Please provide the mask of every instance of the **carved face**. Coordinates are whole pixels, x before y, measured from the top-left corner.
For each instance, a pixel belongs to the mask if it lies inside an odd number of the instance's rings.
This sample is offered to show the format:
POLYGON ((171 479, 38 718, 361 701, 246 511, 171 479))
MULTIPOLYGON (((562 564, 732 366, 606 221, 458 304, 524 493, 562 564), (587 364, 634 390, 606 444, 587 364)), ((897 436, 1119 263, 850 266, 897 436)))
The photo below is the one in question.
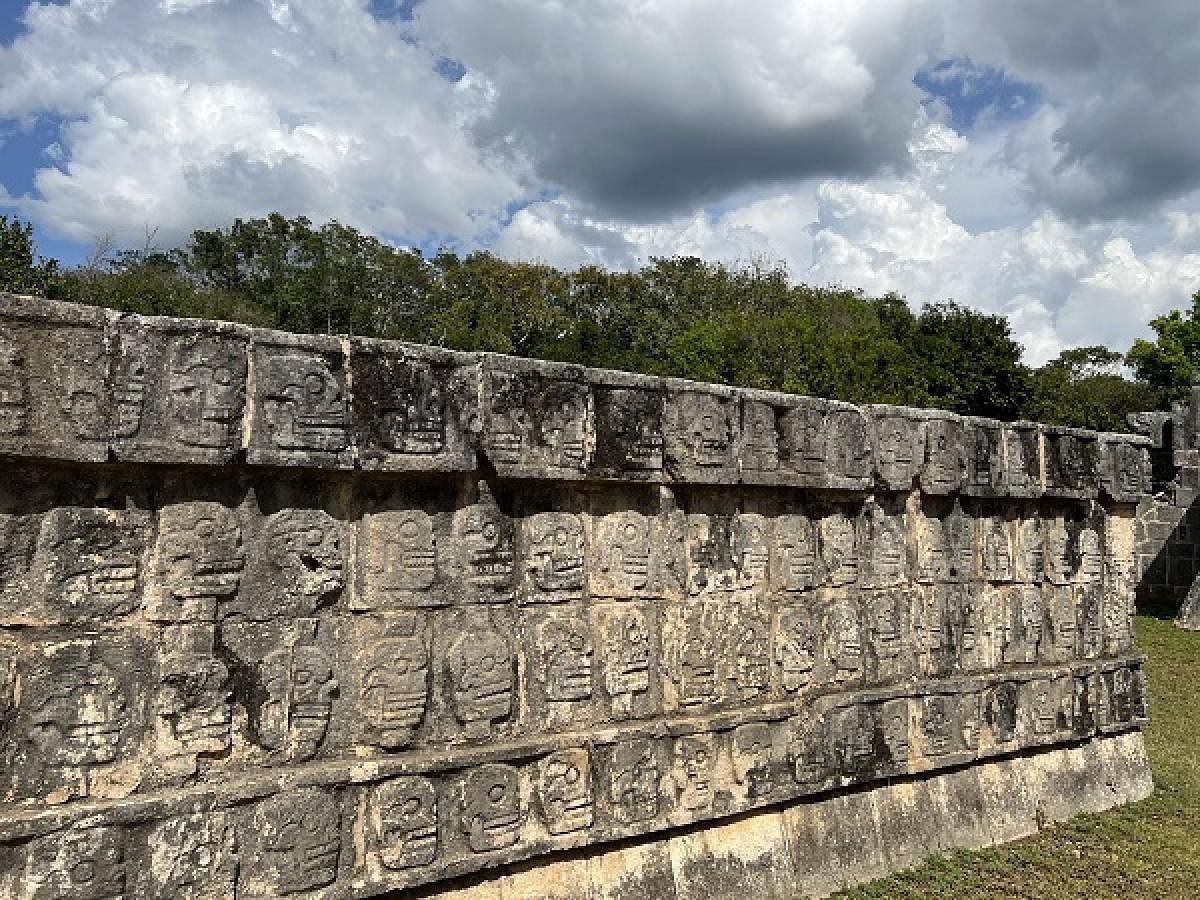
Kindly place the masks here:
POLYGON ((608 414, 611 429, 624 453, 624 468, 637 470, 652 470, 662 468, 663 460, 662 402, 659 395, 644 391, 616 389, 609 394, 608 414))
POLYGON ((449 664, 454 687, 453 693, 456 713, 461 722, 470 726, 474 723, 485 725, 505 719, 511 714, 514 671, 511 642, 487 621, 479 620, 474 627, 464 629, 464 633, 452 646, 449 653, 449 664))
POLYGON ((739 586, 752 587, 762 584, 766 579, 769 561, 769 545, 767 520, 763 516, 755 514, 741 514, 735 518, 733 529, 733 546, 739 586))
POLYGON ((703 633, 703 626, 689 628, 681 647, 679 657, 679 680, 680 704, 684 706, 698 705, 714 701, 717 696, 716 658, 717 654, 712 635, 703 633))
POLYGON ((821 520, 822 558, 829 583, 835 587, 851 583, 857 578, 857 555, 855 522, 844 514, 834 514, 821 520))
POLYGON ((158 701, 158 712, 169 722, 173 736, 187 753, 220 753, 229 749, 231 741, 232 708, 230 704, 229 670, 223 662, 210 654, 195 652, 178 652, 169 657, 162 675, 158 701))
POLYGON ((738 690, 743 700, 752 698, 766 691, 769 684, 769 636, 767 624, 761 621, 745 620, 737 626, 738 631, 734 645, 735 657, 735 679, 738 690))
POLYGON ((40 539, 49 553, 48 574, 54 601, 69 617, 100 618, 129 613, 136 607, 144 537, 143 530, 121 513, 104 509, 57 508, 46 514, 40 539))
POLYGON ((731 759, 736 782, 745 786, 751 799, 768 796, 774 790, 774 775, 772 767, 772 751, 773 741, 770 726, 764 723, 756 723, 737 727, 732 734, 731 759))
POLYGON ((743 451, 752 467, 759 471, 772 471, 778 468, 779 460, 775 416, 775 411, 769 404, 745 401, 743 405, 742 427, 743 431, 743 451))
POLYGON ((659 767, 653 744, 647 740, 634 739, 616 745, 612 769, 610 775, 610 796, 616 818, 621 822, 630 823, 654 818, 658 814, 659 802, 659 767))
POLYGON ((720 571, 720 558, 714 525, 709 516, 701 515, 688 516, 687 537, 687 551, 688 559, 687 576, 689 593, 696 595, 706 591, 726 587, 724 573, 720 571))
POLYGON ((543 438, 548 447, 548 455, 550 464, 569 467, 581 467, 585 459, 585 424, 588 399, 588 389, 582 386, 561 382, 549 386, 545 399, 546 404, 542 424, 543 438))
POLYGON ((471 771, 464 782, 461 806, 461 824, 472 850, 482 852, 510 847, 517 842, 521 823, 519 777, 516 768, 503 764, 484 764, 471 771))
POLYGON ((791 592, 807 590, 816 584, 816 538, 812 524, 808 518, 798 515, 784 515, 775 520, 775 537, 778 573, 775 581, 780 589, 791 592))
POLYGON ((391 405, 382 412, 382 433, 385 446, 396 452, 418 454, 436 454, 445 447, 445 392, 431 367, 409 363, 392 396, 391 405))
POLYGON ((201 813, 171 818, 154 827, 146 840, 151 852, 149 871, 152 886, 150 896, 178 898, 182 900, 200 900, 218 893, 229 896, 234 894, 233 876, 236 863, 233 857, 234 841, 233 830, 220 813, 201 813))
POLYGON ((839 711, 835 716, 835 725, 836 745, 840 754, 843 771, 850 773, 860 772, 865 766, 870 766, 874 756, 875 724, 870 709, 863 704, 839 711))
POLYGON ((245 559, 242 545, 242 532, 232 511, 216 503, 197 502, 164 508, 161 513, 157 551, 157 566, 159 579, 175 597, 185 600, 195 598, 226 598, 237 594, 245 559))
POLYGON ((1089 527, 1081 530, 1078 537, 1078 563, 1077 580, 1092 584, 1097 583, 1102 574, 1103 564, 1103 559, 1099 537, 1095 529, 1089 527))
POLYGON ((0 335, 0 435, 13 436, 25 433, 28 427, 29 405, 29 395, 25 357, 18 344, 0 335))
POLYGON ((333 698, 337 696, 339 685, 334 677, 331 659, 319 648, 313 645, 298 644, 293 648, 291 681, 290 726, 290 737, 298 749, 297 758, 310 758, 323 741, 331 718, 333 698))
POLYGON ((1018 697, 1016 686, 1010 683, 996 685, 987 693, 985 701, 985 714, 992 729, 994 740, 998 743, 1006 743, 1016 738, 1018 697))
POLYGON ((325 359, 305 354, 288 354, 268 359, 263 375, 267 417, 275 446, 285 450, 335 452, 344 449, 348 443, 347 414, 345 397, 340 382, 334 375, 325 359))
POLYGON ((394 593, 407 593, 428 590, 436 580, 436 549, 432 518, 418 509, 375 514, 368 518, 368 550, 366 562, 369 589, 386 597, 394 593))
POLYGON ((1003 520, 997 517, 989 517, 982 522, 984 527, 983 564, 983 577, 995 580, 1007 580, 1011 575, 1011 558, 1007 525, 1003 520))
POLYGON ((829 457, 829 467, 833 473, 850 477, 861 477, 869 474, 868 426, 865 417, 859 412, 848 410, 832 410, 828 416, 829 439, 828 443, 829 457))
POLYGON ((791 766, 794 781, 799 785, 810 786, 821 782, 829 773, 829 740, 822 719, 817 716, 805 715, 796 717, 789 721, 788 747, 788 760, 791 766))
POLYGON ((711 779, 711 769, 713 761, 712 738, 707 735, 695 735, 676 738, 674 749, 674 757, 671 775, 679 795, 679 805, 691 811, 706 809, 711 806, 713 798, 711 779))
POLYGON ((960 426, 955 423, 943 420, 929 420, 926 425, 927 431, 926 459, 922 475, 923 483, 943 490, 957 486, 961 476, 962 435, 960 426))
POLYGON ((1060 584, 1067 581, 1071 572, 1070 549, 1070 538, 1067 530, 1061 522, 1056 521, 1046 529, 1046 547, 1045 551, 1048 576, 1052 582, 1060 584))
POLYGON ((240 346, 215 339, 202 338, 192 343, 181 342, 172 349, 168 379, 169 410, 167 422, 170 435, 183 444, 204 448, 221 449, 234 446, 241 424, 246 368, 246 360, 240 346))
POLYGON ((519 463, 522 458, 529 426, 529 418, 525 410, 525 401, 516 379, 508 374, 492 372, 491 420, 484 436, 489 453, 496 462, 509 463, 519 463))
POLYGON ((126 438, 136 436, 140 429, 146 388, 146 361, 147 349, 144 343, 133 338, 128 341, 122 341, 121 348, 112 376, 112 391, 115 408, 113 431, 115 437, 126 438))
POLYGON ((257 811, 252 834, 258 845, 260 873, 268 888, 278 895, 312 890, 329 885, 336 879, 339 857, 341 852, 340 813, 334 800, 317 789, 299 789, 264 801, 257 811))
POLYGON ((412 733, 424 720, 428 690, 428 651, 423 640, 416 635, 382 639, 370 655, 370 661, 364 675, 360 706, 364 718, 376 742, 382 747, 395 748, 403 746, 411 740, 412 733))
POLYGON ((427 778, 408 776, 391 780, 375 789, 374 801, 379 817, 380 861, 385 868, 396 870, 431 864, 436 857, 438 850, 438 801, 435 786, 427 778))
POLYGON ((605 517, 601 524, 597 544, 602 551, 600 570, 616 590, 633 592, 642 590, 647 586, 650 566, 650 542, 649 526, 645 516, 631 512, 613 514, 605 517))
POLYGON ((619 617, 612 627, 607 643, 607 687, 610 694, 615 695, 646 692, 649 688, 650 641, 645 619, 639 611, 631 610, 619 617))
POLYGON ((466 578, 478 587, 496 590, 511 586, 515 571, 514 534, 512 521, 491 503, 482 502, 457 511, 454 518, 454 533, 466 578))
POLYGON ((826 413, 818 406, 802 406, 787 411, 780 419, 780 427, 784 443, 790 451, 792 467, 797 471, 806 474, 819 475, 825 472, 829 436, 826 427, 826 413))
POLYGON ((700 394, 689 394, 682 399, 684 423, 683 437, 695 465, 717 467, 727 465, 731 437, 729 423, 725 407, 717 397, 700 394))
POLYGON ((879 446, 877 453, 877 463, 881 471, 890 482, 899 483, 913 474, 914 466, 918 461, 917 434, 915 423, 900 417, 890 417, 881 419, 878 426, 879 446))
POLYGON ((1036 582, 1041 581, 1045 573, 1045 554, 1043 524, 1040 518, 1030 518, 1023 522, 1021 528, 1021 540, 1023 559, 1024 573, 1027 578, 1036 582))
POLYGON ((907 764, 910 755, 909 718, 908 702, 904 700, 893 700, 883 704, 881 712, 881 720, 884 744, 890 756, 893 765, 900 766, 907 764))
POLYGON ((831 648, 832 661, 835 668, 835 677, 840 680, 854 677, 861 671, 863 650, 862 626, 854 608, 848 604, 837 604, 831 609, 829 621, 829 631, 832 643, 831 648))
POLYGON ((868 545, 870 549, 870 575, 873 583, 878 586, 893 584, 902 579, 904 572, 904 539, 897 519, 889 516, 877 507, 872 507, 868 545))
POLYGON ((107 419, 103 406, 103 373, 102 354, 98 343, 89 345, 84 338, 74 341, 66 334, 51 351, 51 363, 56 375, 58 403, 69 432, 75 437, 85 440, 99 440, 107 437, 107 419))
POLYGON ((1060 707, 1060 701, 1054 682, 1049 680, 1041 680, 1033 683, 1033 704, 1032 713, 1034 734, 1045 735, 1052 734, 1057 730, 1060 707))
POLYGON ((123 900, 126 889, 126 864, 123 838, 118 827, 101 827, 72 829, 61 834, 38 839, 30 844, 24 875, 24 891, 20 896, 34 900, 123 900))
POLYGON ((308 612, 342 590, 344 585, 343 567, 342 525, 322 510, 310 509, 282 510, 267 519, 268 554, 273 563, 281 570, 287 592, 293 591, 306 602, 308 612))
POLYGON ((530 517, 526 524, 530 539, 528 566, 533 583, 540 591, 580 593, 583 587, 584 565, 583 528, 577 516, 566 513, 540 513, 530 517))
MULTIPOLYGON (((1026 447, 1026 437, 1023 433, 1016 431, 1006 431, 1007 473, 1010 487, 1022 488, 1027 486, 1031 483, 1030 470, 1031 459, 1026 447)), ((1036 437, 1030 436, 1035 441, 1036 437)))
POLYGON ((878 596, 869 606, 868 613, 871 628, 872 646, 876 656, 881 660, 896 660, 902 649, 901 607, 906 601, 905 596, 889 593, 878 596))
POLYGON ((948 754, 952 749, 952 737, 953 725, 948 701, 943 697, 937 696, 926 698, 922 702, 922 711, 921 724, 924 742, 925 753, 930 756, 938 756, 948 754))
POLYGON ((590 636, 585 623, 562 616, 545 623, 540 630, 540 642, 544 656, 544 673, 546 696, 550 701, 574 701, 590 699, 593 692, 593 680, 592 661, 594 650, 590 636))
POLYGON ((776 660, 781 670, 781 683, 785 691, 793 693, 810 685, 815 661, 814 657, 815 637, 810 614, 806 609, 788 608, 780 612, 778 637, 775 652, 776 660))
POLYGON ((589 755, 586 749, 569 749, 556 752, 542 760, 539 766, 539 796, 548 831, 552 834, 564 834, 588 828, 594 823, 594 798, 592 793, 589 755))
POLYGON ((117 759, 121 733, 128 723, 126 698, 118 677, 106 664, 94 658, 92 648, 75 645, 61 645, 48 652, 44 665, 30 674, 26 699, 21 702, 31 710, 28 738, 41 751, 45 764, 73 767, 84 767, 109 763, 117 759))

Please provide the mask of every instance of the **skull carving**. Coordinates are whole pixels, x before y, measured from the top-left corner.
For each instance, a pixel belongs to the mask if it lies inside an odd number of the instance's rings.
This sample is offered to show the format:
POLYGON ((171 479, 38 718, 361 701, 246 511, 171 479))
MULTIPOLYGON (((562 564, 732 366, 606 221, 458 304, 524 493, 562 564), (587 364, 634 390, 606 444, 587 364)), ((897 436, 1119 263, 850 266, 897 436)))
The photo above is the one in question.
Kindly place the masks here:
POLYGON ((653 819, 659 812, 659 766, 653 742, 643 739, 634 739, 615 744, 609 787, 614 816, 620 822, 628 824, 653 819))
POLYGON ((527 566, 533 594, 536 599, 562 600, 582 597, 583 590, 584 564, 583 528, 577 516, 567 513, 538 513, 528 518, 525 523, 529 542, 527 566))
POLYGON ((19 346, 13 341, 0 334, 0 436, 16 436, 26 433, 29 422, 29 391, 25 355, 19 346))
POLYGON ((241 425, 247 365, 243 349, 240 345, 215 338, 198 338, 193 340, 183 338, 172 347, 169 360, 168 386, 169 408, 167 421, 169 434, 182 444, 207 449, 230 449, 236 445, 241 425))
POLYGON ((822 560, 827 583, 835 587, 844 586, 852 583, 858 578, 857 537, 854 520, 838 512, 821 520, 820 527, 822 546, 822 560))
POLYGON ((286 451, 337 452, 345 449, 349 442, 346 398, 341 382, 331 369, 331 361, 313 354, 289 353, 267 359, 262 375, 265 421, 274 446, 286 451))
POLYGON ((438 600, 431 592, 437 579, 436 544, 431 517, 419 509, 376 513, 369 516, 366 525, 365 579, 366 607, 379 610, 394 605, 411 606, 434 605, 438 600))
POLYGON ((711 735, 698 734, 676 738, 674 748, 674 758, 671 775, 677 790, 679 806, 692 812, 709 809, 713 801, 713 793, 711 772, 714 759, 711 735))
POLYGON ((146 363, 149 349, 144 337, 140 340, 136 333, 129 333, 121 336, 118 353, 112 373, 112 393, 114 404, 114 412, 112 425, 113 438, 132 438, 140 432, 146 389, 146 363))
POLYGON ((23 877, 21 897, 25 900, 121 900, 126 896, 127 878, 124 838, 119 828, 101 826, 89 828, 73 828, 63 833, 37 839, 29 845, 23 877))
MULTIPOLYGON (((269 560, 278 571, 278 583, 284 608, 302 615, 310 615, 318 608, 334 599, 344 588, 344 552, 341 523, 320 509, 289 509, 270 515, 266 521, 267 552, 269 560)), ((276 610, 262 610, 269 614, 276 610)))
POLYGON ((488 738, 493 723, 506 719, 512 714, 514 663, 511 640, 494 626, 486 609, 472 612, 460 636, 450 647, 447 656, 455 713, 471 738, 488 738))
POLYGON ((925 756, 943 756, 953 751, 953 722, 950 701, 943 695, 923 698, 921 709, 921 724, 925 756))
POLYGON ((1090 527, 1086 527, 1080 530, 1077 540, 1078 554, 1078 562, 1076 580, 1086 584, 1097 584, 1102 576, 1103 566, 1103 558, 1099 536, 1096 530, 1090 527))
POLYGON ((740 514, 735 518, 733 526, 733 541, 734 559, 739 588, 754 588, 766 583, 770 554, 770 543, 768 537, 768 525, 765 517, 757 514, 740 514))
POLYGON ((255 865, 242 877, 264 887, 265 891, 247 890, 250 895, 283 895, 313 890, 332 884, 336 880, 341 847, 341 816, 335 799, 315 788, 301 788, 277 795, 263 802, 256 811, 250 835, 255 865))
POLYGON ((932 419, 926 422, 926 439, 925 458, 921 476, 922 486, 934 493, 947 493, 959 487, 963 478, 965 449, 963 427, 959 422, 948 419, 932 419))
POLYGON ((177 898, 181 900, 211 900, 235 895, 234 881, 237 862, 235 856, 236 839, 234 829, 221 812, 177 816, 154 826, 146 841, 151 851, 147 875, 151 881, 147 896, 155 898, 177 898))
POLYGON ((52 510, 45 516, 39 541, 48 556, 48 581, 53 601, 70 621, 100 619, 128 614, 136 608, 141 577, 142 555, 145 539, 145 525, 134 518, 132 513, 100 509, 63 507, 52 510))
POLYGON ((268 695, 260 714, 260 741, 266 749, 282 750, 289 760, 301 761, 312 759, 323 744, 332 715, 333 700, 338 695, 339 685, 334 676, 331 658, 315 644, 317 623, 313 620, 300 620, 297 624, 298 635, 295 643, 270 653, 262 663, 263 681, 268 695))
POLYGON ((28 673, 21 703, 29 716, 24 731, 37 762, 48 768, 84 768, 111 763, 117 759, 123 731, 129 723, 126 695, 116 674, 98 655, 94 644, 66 643, 46 648, 39 666, 28 673))
POLYGON ((453 523, 455 544, 466 581, 477 591, 483 594, 507 594, 511 588, 515 572, 514 531, 512 522, 497 506, 486 484, 480 484, 479 491, 479 502, 455 512, 453 523))
POLYGON ((775 588, 787 592, 800 592, 811 588, 817 583, 817 554, 816 537, 812 523, 807 517, 800 515, 785 515, 775 519, 774 559, 772 563, 772 581, 775 588))
POLYGON ((884 702, 880 713, 884 745, 890 757, 892 768, 903 768, 908 764, 910 757, 910 717, 908 701, 903 699, 884 702))
POLYGON ((596 546, 603 549, 599 569, 604 581, 596 593, 602 594, 609 592, 616 596, 636 595, 648 586, 650 567, 650 529, 645 516, 634 512, 624 512, 607 515, 600 524, 596 546))
POLYGON ((590 828, 594 821, 594 799, 592 791, 589 755, 587 749, 568 749, 556 752, 543 759, 539 766, 538 794, 547 829, 552 835, 565 834, 590 828))
POLYGON ((606 687, 612 699, 613 714, 624 718, 632 714, 634 696, 647 692, 650 685, 650 638, 644 614, 635 609, 621 611, 609 625, 606 643, 606 687))
POLYGON ((731 442, 731 425, 726 406, 718 397, 699 393, 686 393, 677 398, 679 405, 680 437, 689 454, 692 464, 701 467, 719 467, 728 465, 731 442))
POLYGON ((214 622, 217 602, 237 595, 245 559, 241 530, 232 511, 217 503, 195 502, 166 507, 160 512, 158 538, 155 550, 156 593, 149 604, 151 618, 164 622, 214 622))
POLYGON ((1066 584, 1070 579, 1071 568, 1070 537, 1068 531, 1061 520, 1056 520, 1046 530, 1045 560, 1048 578, 1053 584, 1066 584))
POLYGON ((662 400, 660 395, 648 391, 615 389, 606 394, 600 392, 597 418, 602 447, 604 443, 603 437, 610 435, 621 454, 620 460, 622 468, 633 470, 657 470, 663 467, 662 400))
POLYGON ((165 628, 165 643, 169 649, 160 666, 160 685, 156 701, 156 711, 168 729, 170 741, 178 746, 178 755, 187 759, 185 770, 194 773, 196 754, 222 754, 230 748, 232 713, 228 667, 213 654, 214 630, 212 626, 187 625, 165 628))
POLYGON ((588 387, 567 382, 554 382, 546 386, 543 401, 545 405, 541 426, 542 436, 546 446, 546 457, 550 465, 578 469, 584 467, 587 455, 585 437, 588 406, 588 387))
POLYGON ((840 682, 851 680, 861 676, 863 663, 863 629, 856 609, 850 601, 836 603, 831 609, 828 616, 829 657, 835 681, 840 682))
POLYGON ((415 362, 407 362, 402 368, 397 369, 393 389, 381 416, 382 441, 388 449, 401 453, 429 455, 441 452, 446 443, 445 391, 433 367, 415 362))
POLYGON ((560 616, 546 621, 540 628, 539 645, 542 651, 544 663, 543 675, 547 700, 557 702, 578 701, 590 699, 593 692, 593 679, 592 660, 594 649, 586 624, 572 617, 560 616))
POLYGON ((717 684, 717 649, 713 634, 708 629, 704 623, 695 622, 688 625, 677 653, 677 677, 680 705, 685 707, 701 705, 715 701, 718 695, 717 684))
POLYGON ((778 437, 776 431, 775 410, 768 404, 746 400, 743 404, 741 458, 747 468, 765 473, 779 469, 778 437))
POLYGON ((359 705, 364 721, 367 739, 381 747, 394 750, 407 746, 424 720, 428 690, 428 650, 423 638, 417 634, 396 633, 387 635, 369 650, 364 672, 359 705))
POLYGON ((770 725, 763 723, 753 723, 735 728, 732 735, 731 760, 736 783, 745 787, 749 799, 753 800, 769 796, 774 791, 773 750, 773 739, 770 725))
POLYGON ((517 843, 522 820, 518 771, 514 767, 502 764, 485 764, 474 769, 467 775, 463 785, 461 801, 461 826, 471 848, 475 853, 503 849, 517 843))
POLYGON ((776 663, 779 667, 781 684, 785 692, 792 694, 805 688, 811 683, 815 660, 816 637, 810 612, 803 608, 791 607, 781 610, 779 617, 779 628, 774 653, 776 663))
POLYGON ((747 701, 766 692, 769 685, 770 663, 770 637, 767 621, 747 615, 736 625, 733 642, 734 668, 734 680, 739 695, 743 701, 747 701))
POLYGON ((387 869, 398 870, 427 865, 433 862, 438 852, 438 800, 435 785, 428 779, 416 776, 407 776, 394 779, 377 787, 373 794, 373 802, 378 821, 379 856, 381 864, 387 869))

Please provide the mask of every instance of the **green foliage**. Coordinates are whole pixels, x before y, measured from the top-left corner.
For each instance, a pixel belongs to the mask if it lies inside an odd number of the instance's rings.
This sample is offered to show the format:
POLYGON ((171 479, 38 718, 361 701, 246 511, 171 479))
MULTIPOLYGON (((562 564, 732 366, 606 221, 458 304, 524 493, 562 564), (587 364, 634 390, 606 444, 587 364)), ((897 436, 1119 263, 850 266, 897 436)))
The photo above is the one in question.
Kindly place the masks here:
POLYGON ((1126 357, 1126 361, 1138 378, 1153 387, 1160 407, 1166 408, 1170 401, 1183 399, 1187 396, 1191 377, 1200 371, 1200 291, 1192 296, 1192 308, 1186 311, 1173 310, 1167 314, 1153 319, 1149 324, 1157 336, 1153 342, 1142 339, 1136 340, 1126 357))
POLYGON ((1027 416, 1035 420, 1107 431, 1128 431, 1127 413, 1155 409, 1160 397, 1153 387, 1141 381, 1130 381, 1119 373, 1124 356, 1101 345, 1066 350, 1058 357, 1032 373, 1033 394, 1027 416))
MULTIPOLYGON (((148 247, 108 257, 98 250, 88 264, 64 273, 53 261, 36 261, 30 226, 0 218, 0 286, 138 313, 224 319, 300 332, 346 333, 427 343, 463 350, 482 350, 862 402, 940 407, 961 413, 1120 429, 1127 410, 1154 407, 1159 395, 1120 376, 1117 355, 1101 348, 1081 348, 1033 372, 1023 365, 1006 320, 953 303, 930 305, 917 313, 897 294, 871 298, 860 291, 792 285, 783 267, 755 265, 734 268, 689 258, 655 259, 637 272, 612 272, 589 265, 569 273, 541 264, 508 262, 482 252, 461 256, 444 250, 428 260, 414 250, 395 248, 336 221, 315 227, 308 219, 271 215, 263 219, 237 220, 230 227, 196 231, 184 245, 166 252, 148 247)), ((1155 321, 1176 341, 1178 315, 1155 321)), ((1187 351, 1200 361, 1200 336, 1187 351)))
POLYGON ((0 215, 0 290, 21 294, 33 294, 58 299, 62 297, 62 276, 57 261, 43 259, 38 256, 34 245, 32 225, 0 215))

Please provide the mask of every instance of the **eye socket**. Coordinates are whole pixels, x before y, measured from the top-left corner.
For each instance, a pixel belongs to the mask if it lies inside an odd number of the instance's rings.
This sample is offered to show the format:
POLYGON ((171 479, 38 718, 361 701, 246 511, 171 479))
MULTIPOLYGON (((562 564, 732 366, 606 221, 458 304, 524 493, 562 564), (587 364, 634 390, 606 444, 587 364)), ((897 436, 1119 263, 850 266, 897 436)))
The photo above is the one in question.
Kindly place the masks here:
POLYGON ((495 523, 488 522, 483 525, 480 531, 483 538, 489 542, 495 542, 498 536, 499 531, 495 523))
POLYGON ((77 884, 84 884, 89 883, 94 880, 96 873, 96 862, 92 859, 85 859, 77 862, 70 868, 70 875, 71 881, 77 884))

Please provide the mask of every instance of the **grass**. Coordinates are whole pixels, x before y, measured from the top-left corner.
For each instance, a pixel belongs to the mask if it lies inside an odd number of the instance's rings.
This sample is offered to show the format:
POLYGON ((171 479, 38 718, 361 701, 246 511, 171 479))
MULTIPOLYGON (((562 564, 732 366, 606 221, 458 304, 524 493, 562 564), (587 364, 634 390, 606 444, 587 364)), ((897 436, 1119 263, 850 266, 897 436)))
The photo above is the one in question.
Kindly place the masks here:
POLYGON ((1169 620, 1139 615, 1137 622, 1138 646, 1148 655, 1151 724, 1145 732, 1156 788, 1147 800, 1099 815, 1083 816, 1002 848, 961 852, 931 859, 915 869, 834 895, 841 900, 926 900, 930 898, 1073 900, 1164 898, 1200 898, 1200 634, 1176 629, 1169 620))

